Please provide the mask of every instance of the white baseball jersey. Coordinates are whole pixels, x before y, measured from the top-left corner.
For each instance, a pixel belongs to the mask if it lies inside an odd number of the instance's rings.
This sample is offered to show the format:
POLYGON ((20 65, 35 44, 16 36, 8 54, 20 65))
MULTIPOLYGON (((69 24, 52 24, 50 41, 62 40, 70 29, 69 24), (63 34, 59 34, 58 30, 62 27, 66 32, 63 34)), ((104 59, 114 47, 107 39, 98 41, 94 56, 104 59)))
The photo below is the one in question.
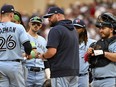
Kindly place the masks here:
POLYGON ((21 51, 21 44, 22 44, 27 41, 29 41, 28 37, 24 28, 22 25, 13 23, 14 22, 7 22, 5 23, 0 23, 0 60, 10 60, 23 59, 21 51))
POLYGON ((79 51, 80 65, 80 74, 87 73, 88 71, 89 66, 88 62, 85 62, 84 57, 85 54, 91 43, 92 44, 94 42, 95 42, 97 41, 89 38, 87 42, 87 43, 86 47, 84 43, 83 43, 79 45, 79 51))
MULTIPOLYGON (((38 38, 35 38, 31 36, 31 35, 27 33, 29 39, 31 43, 35 43, 36 47, 38 52, 43 54, 44 53, 45 53, 47 49, 46 48, 47 41, 46 43, 46 41, 43 37, 38 35, 38 38)), ((31 66, 44 68, 44 64, 42 60, 43 59, 36 59, 34 58, 26 61, 26 66, 31 66)))

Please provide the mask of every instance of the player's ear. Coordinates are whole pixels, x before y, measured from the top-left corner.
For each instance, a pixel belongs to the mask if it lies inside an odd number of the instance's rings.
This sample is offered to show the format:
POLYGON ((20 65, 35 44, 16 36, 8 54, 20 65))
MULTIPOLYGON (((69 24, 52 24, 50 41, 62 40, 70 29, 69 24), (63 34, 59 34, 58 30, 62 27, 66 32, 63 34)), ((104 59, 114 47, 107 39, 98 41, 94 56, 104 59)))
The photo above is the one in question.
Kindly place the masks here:
POLYGON ((14 13, 9 13, 10 18, 14 19, 12 18, 14 18, 14 13))
POLYGON ((113 28, 111 28, 111 33, 113 33, 113 28))
POLYGON ((28 25, 31 26, 31 22, 29 22, 28 25))
POLYGON ((42 26, 42 24, 40 24, 40 29, 42 26))

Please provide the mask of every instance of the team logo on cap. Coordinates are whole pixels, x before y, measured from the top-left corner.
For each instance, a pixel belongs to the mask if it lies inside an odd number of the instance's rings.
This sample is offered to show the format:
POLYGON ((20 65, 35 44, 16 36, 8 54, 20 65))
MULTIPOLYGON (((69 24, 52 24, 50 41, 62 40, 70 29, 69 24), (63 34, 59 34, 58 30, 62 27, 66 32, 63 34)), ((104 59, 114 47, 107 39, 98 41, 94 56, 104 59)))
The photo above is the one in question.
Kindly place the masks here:
POLYGON ((14 9, 10 9, 13 11, 14 11, 14 9))
POLYGON ((77 18, 76 23, 79 23, 81 21, 79 20, 77 18))
POLYGON ((49 12, 51 8, 50 8, 46 11, 49 12))

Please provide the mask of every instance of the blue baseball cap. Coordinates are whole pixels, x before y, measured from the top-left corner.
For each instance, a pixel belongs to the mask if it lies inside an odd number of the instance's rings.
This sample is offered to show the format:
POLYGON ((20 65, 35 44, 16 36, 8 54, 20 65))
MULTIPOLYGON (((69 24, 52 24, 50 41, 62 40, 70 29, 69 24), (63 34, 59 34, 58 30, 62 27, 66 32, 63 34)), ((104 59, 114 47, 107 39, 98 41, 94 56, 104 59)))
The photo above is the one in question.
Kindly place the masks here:
POLYGON ((15 10, 13 6, 14 5, 10 5, 6 4, 2 6, 1 9, 1 14, 12 12, 16 11, 15 10))
POLYGON ((83 20, 76 18, 75 20, 74 18, 73 25, 78 27, 85 28, 86 26, 83 20))
POLYGON ((64 14, 64 12, 61 8, 57 7, 50 7, 48 10, 47 14, 42 17, 44 18, 48 18, 54 14, 56 14, 61 13, 59 14, 64 14))

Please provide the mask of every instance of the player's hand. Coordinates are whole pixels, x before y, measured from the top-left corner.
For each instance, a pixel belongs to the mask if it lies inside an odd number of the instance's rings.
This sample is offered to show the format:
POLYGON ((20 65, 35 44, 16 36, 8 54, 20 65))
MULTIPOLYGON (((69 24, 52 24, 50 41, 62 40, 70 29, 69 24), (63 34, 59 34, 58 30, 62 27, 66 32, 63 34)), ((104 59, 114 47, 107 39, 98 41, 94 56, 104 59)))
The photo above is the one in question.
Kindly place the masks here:
POLYGON ((38 57, 38 58, 43 59, 44 59, 43 56, 43 54, 39 54, 38 57))
POLYGON ((84 58, 85 62, 88 62, 89 61, 89 57, 92 56, 94 56, 93 50, 94 50, 91 46, 89 49, 88 47, 86 54, 85 52, 84 58))
POLYGON ((95 50, 92 48, 88 48, 87 53, 92 56, 95 56, 104 55, 104 51, 102 50, 95 50))
POLYGON ((30 55, 27 55, 27 59, 38 58, 40 56, 38 56, 40 53, 36 51, 38 50, 34 49, 32 50, 30 55))
POLYGON ((43 61, 47 61, 44 56, 44 54, 39 54, 39 56, 38 54, 39 58, 43 60, 43 61))
POLYGON ((90 48, 87 49, 87 54, 93 56, 94 56, 93 49, 94 51, 94 49, 90 47, 90 48))

